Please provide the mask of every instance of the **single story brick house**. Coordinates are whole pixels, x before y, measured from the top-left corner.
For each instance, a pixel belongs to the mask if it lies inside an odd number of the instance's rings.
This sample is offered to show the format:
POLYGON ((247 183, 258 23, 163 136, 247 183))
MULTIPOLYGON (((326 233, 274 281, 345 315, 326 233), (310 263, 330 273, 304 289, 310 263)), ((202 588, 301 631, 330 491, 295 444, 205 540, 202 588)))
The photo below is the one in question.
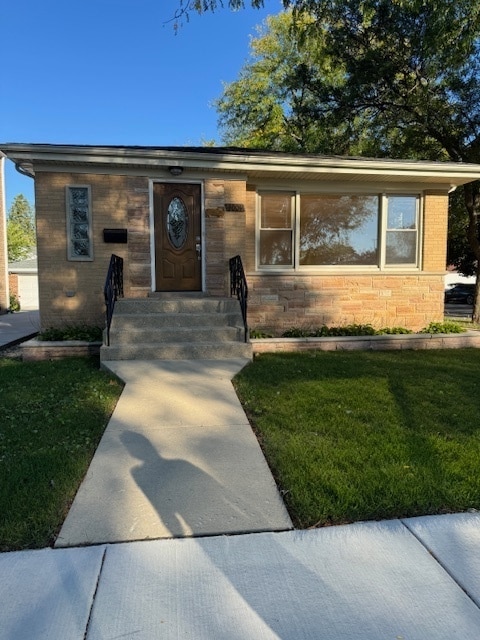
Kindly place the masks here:
POLYGON ((156 292, 197 292, 205 296, 230 296, 229 259, 240 254, 248 283, 249 327, 279 333, 290 327, 370 323, 376 327, 401 326, 415 330, 442 319, 446 249, 448 194, 458 186, 480 178, 480 165, 291 154, 232 148, 105 146, 38 144, 0 144, 0 152, 15 163, 19 171, 35 179, 35 206, 37 221, 39 304, 42 328, 69 323, 103 324, 104 312, 103 286, 112 252, 124 259, 124 297, 142 299, 156 292))

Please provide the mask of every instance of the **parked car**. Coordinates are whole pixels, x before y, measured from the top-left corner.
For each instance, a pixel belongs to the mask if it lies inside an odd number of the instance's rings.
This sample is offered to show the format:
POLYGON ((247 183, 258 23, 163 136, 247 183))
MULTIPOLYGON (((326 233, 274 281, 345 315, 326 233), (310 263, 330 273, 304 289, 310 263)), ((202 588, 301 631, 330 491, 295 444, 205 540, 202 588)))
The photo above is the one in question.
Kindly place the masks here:
POLYGON ((458 283, 445 290, 445 296, 444 298, 446 303, 456 303, 467 304, 472 305, 474 300, 475 284, 458 283))

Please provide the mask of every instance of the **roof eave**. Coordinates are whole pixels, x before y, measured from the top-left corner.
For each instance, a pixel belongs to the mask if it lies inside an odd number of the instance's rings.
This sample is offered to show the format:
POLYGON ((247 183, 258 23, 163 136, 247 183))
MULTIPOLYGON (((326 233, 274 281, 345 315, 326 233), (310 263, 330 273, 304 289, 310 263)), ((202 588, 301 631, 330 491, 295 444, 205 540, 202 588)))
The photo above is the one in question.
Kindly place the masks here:
POLYGON ((346 175, 373 175, 397 177, 410 177, 417 180, 443 182, 454 187, 480 179, 480 165, 448 162, 413 161, 405 160, 390 160, 326 156, 262 153, 235 150, 224 152, 220 150, 209 152, 208 148, 198 151, 182 148, 116 147, 68 145, 19 144, 0 145, 1 152, 14 162, 20 172, 31 177, 35 176, 35 165, 44 165, 50 163, 70 165, 80 164, 84 165, 107 166, 167 167, 177 165, 188 168, 248 173, 252 172, 272 175, 279 171, 288 172, 294 175, 301 172, 319 176, 329 174, 346 175))

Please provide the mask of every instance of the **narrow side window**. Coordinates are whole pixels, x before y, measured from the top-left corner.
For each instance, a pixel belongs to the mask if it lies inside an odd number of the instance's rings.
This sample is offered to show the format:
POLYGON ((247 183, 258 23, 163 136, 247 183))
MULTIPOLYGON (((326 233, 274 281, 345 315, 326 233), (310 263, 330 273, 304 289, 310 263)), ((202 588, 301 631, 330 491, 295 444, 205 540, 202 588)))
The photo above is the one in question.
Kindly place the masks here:
POLYGON ((74 185, 76 186, 67 186, 66 190, 67 224, 67 256, 68 260, 77 261, 93 261, 92 226, 90 188, 89 186, 74 185))
POLYGON ((418 222, 419 198, 415 196, 409 196, 389 195, 387 198, 387 213, 386 246, 385 261, 386 265, 416 265, 418 262, 418 222))
POLYGON ((270 266, 275 267, 293 267, 293 193, 280 192, 260 193, 259 238, 259 244, 258 263, 260 267, 270 266))

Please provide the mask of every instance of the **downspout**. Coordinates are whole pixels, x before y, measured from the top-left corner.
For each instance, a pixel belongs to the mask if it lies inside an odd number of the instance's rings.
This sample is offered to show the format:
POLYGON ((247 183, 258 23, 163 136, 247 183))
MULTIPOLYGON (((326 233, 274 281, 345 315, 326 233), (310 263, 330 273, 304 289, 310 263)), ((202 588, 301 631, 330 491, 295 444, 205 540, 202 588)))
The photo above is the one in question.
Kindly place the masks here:
POLYGON ((17 162, 16 164, 15 162, 15 167, 18 172, 23 175, 30 178, 34 178, 34 173, 33 166, 31 162, 17 162))
POLYGON ((5 161, 5 156, 0 150, 0 314, 6 313, 10 306, 9 286, 8 267, 7 227, 6 218, 6 201, 4 171, 5 161))

